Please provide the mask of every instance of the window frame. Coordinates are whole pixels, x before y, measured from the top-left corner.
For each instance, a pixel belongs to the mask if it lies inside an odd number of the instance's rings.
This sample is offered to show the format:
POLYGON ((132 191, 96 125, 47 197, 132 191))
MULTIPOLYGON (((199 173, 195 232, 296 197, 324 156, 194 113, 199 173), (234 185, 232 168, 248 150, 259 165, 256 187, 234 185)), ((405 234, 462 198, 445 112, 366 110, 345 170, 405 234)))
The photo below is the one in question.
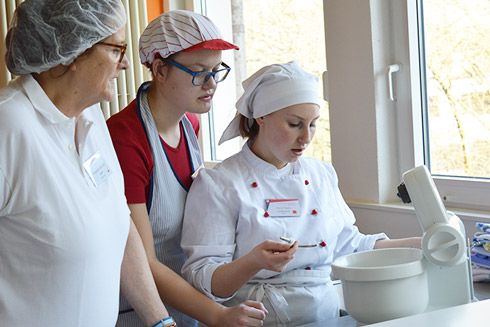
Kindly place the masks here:
MULTIPOLYGON (((326 88, 329 98, 332 151, 332 160, 339 176, 339 184, 346 201, 385 204, 401 204, 396 195, 396 188, 402 180, 402 173, 425 162, 424 136, 423 100, 420 90, 423 82, 420 77, 419 37, 417 0, 367 1, 361 3, 355 0, 324 0, 326 42, 327 46, 327 61, 326 88), (396 101, 389 100, 387 95, 386 68, 393 63, 401 63, 402 70, 393 76, 394 89, 396 101), (357 100, 351 94, 359 94, 357 100)), ((490 194, 490 182, 485 180, 444 176, 432 176, 446 206, 452 208, 490 210, 490 201, 486 202, 485 194, 490 194)), ((201 143, 208 167, 215 164, 209 157, 210 120, 203 117, 201 143)))
MULTIPOLYGON (((232 155, 240 151, 246 142, 246 139, 239 137, 227 141, 222 144, 218 145, 218 140, 222 133, 235 116, 236 112, 235 103, 243 92, 242 83, 246 77, 245 40, 243 36, 244 32, 240 28, 235 25, 231 26, 237 22, 232 22, 232 17, 235 18, 240 15, 237 8, 244 7, 239 3, 243 0, 224 0, 219 2, 204 0, 194 0, 194 5, 193 10, 209 17, 218 27, 226 40, 231 40, 242 49, 239 51, 223 51, 222 55, 224 61, 233 65, 232 69, 229 76, 225 82, 220 84, 213 99, 213 103, 212 108, 208 114, 199 116, 201 123, 202 132, 200 137, 205 167, 210 167, 232 155), (242 32, 232 33, 231 32, 234 28, 242 32), (238 12, 233 12, 234 8, 238 12), (231 83, 234 79, 235 84, 231 83)), ((326 100, 325 84, 322 82, 324 97, 326 100)), ((287 60, 297 59, 300 62, 300 58, 291 58, 287 60)), ((319 70, 323 71, 323 67, 319 70)))
MULTIPOLYGON (((238 138, 219 146, 214 140, 221 135, 222 132, 233 118, 236 111, 234 105, 238 91, 236 89, 236 76, 233 67, 226 80, 220 83, 213 97, 211 110, 206 114, 197 115, 200 123, 199 145, 200 145, 202 152, 204 166, 208 168, 212 168, 219 162, 218 155, 218 151, 227 151, 235 153, 239 151, 243 143, 238 138), (218 128, 214 127, 215 116, 219 116, 221 121, 218 128)), ((231 0, 224 0, 219 2, 204 0, 188 0, 185 4, 184 8, 207 16, 217 25, 225 40, 232 40, 232 25, 231 0)), ((222 60, 232 66, 235 61, 235 54, 233 50, 222 52, 222 60)))
MULTIPOLYGON (((417 0, 393 0, 389 1, 375 0, 361 2, 354 0, 324 0, 326 44, 327 48, 328 86, 333 164, 339 176, 339 185, 346 200, 351 203, 401 204, 396 195, 396 188, 402 180, 402 173, 414 167, 424 164, 423 101, 420 90, 423 82, 420 77, 420 63, 418 39, 420 32, 418 28, 417 0), (388 100, 386 68, 393 63, 401 63, 402 70, 392 76, 396 101, 388 100)), ((485 194, 490 194, 490 182, 485 180, 443 176, 432 176, 447 208, 490 210, 490 202, 485 198, 485 194)))
MULTIPOLYGON (((424 51, 420 48, 419 39, 424 37, 424 31, 420 29, 423 18, 420 5, 424 0, 411 0, 407 1, 395 1, 393 8, 394 21, 401 21, 396 15, 405 14, 407 24, 401 27, 405 30, 406 37, 394 37, 397 42, 394 47, 405 48, 398 42, 403 42, 408 45, 410 74, 410 86, 412 90, 412 110, 402 110, 403 106, 408 107, 407 103, 397 103, 397 111, 412 112, 412 124, 403 123, 410 120, 404 118, 397 122, 400 131, 399 140, 407 139, 405 129, 409 129, 413 132, 412 145, 401 143, 404 148, 413 149, 411 158, 403 158, 404 151, 400 151, 400 168, 404 165, 413 165, 428 164, 428 148, 425 144, 428 132, 428 128, 426 116, 427 100, 421 88, 426 86, 422 73, 424 61, 421 57, 424 51)), ((482 178, 469 178, 450 176, 434 175, 433 179, 446 206, 470 209, 477 209, 486 210, 490 209, 490 200, 484 194, 490 194, 490 181, 482 178)))

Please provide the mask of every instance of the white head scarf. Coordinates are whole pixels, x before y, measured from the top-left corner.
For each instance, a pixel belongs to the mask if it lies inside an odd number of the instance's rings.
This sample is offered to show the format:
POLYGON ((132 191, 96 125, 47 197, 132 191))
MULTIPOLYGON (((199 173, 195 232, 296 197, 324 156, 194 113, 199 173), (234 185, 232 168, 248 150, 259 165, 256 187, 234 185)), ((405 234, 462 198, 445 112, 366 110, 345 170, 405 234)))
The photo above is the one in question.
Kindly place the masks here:
MULTIPOLYGON (((255 118, 259 118, 293 105, 305 103, 313 103, 321 106, 322 101, 319 97, 318 90, 318 77, 303 70, 297 61, 292 61, 285 64, 275 64, 263 67, 243 82, 244 93, 236 103, 237 112, 250 119, 249 125, 251 126, 255 118)), ((223 133, 219 141, 220 144, 235 137, 240 136, 239 123, 241 115, 237 115, 228 126, 223 133)))

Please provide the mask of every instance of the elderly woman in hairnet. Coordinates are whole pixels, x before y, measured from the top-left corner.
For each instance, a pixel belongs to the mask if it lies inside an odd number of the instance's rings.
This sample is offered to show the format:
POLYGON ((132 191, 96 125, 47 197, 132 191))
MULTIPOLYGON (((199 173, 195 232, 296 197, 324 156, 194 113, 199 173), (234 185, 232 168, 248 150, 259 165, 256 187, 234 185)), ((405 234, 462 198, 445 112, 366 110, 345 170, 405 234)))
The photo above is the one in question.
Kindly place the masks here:
MULTIPOLYGON (((153 275, 162 298, 176 322, 189 327, 197 326, 197 319, 209 326, 261 326, 266 312, 262 304, 251 301, 231 308, 227 308, 209 299, 186 282, 180 275, 185 256, 180 246, 182 221, 187 192, 192 182, 192 175, 198 171, 202 164, 198 140, 199 122, 196 115, 208 112, 211 107, 211 101, 219 83, 225 80, 231 68, 222 62, 222 50, 239 49, 223 39, 216 25, 207 17, 190 11, 174 10, 158 16, 147 26, 140 38, 140 58, 142 63, 149 68, 152 74, 152 81, 144 83, 139 89, 136 99, 123 110, 111 117, 107 122, 125 179, 125 191, 132 218, 142 238, 153 275)), ((131 307, 122 299, 118 326, 140 326, 140 322, 131 307)))
POLYGON ((388 240, 385 234, 362 235, 354 225, 355 218, 343 199, 337 185, 337 176, 331 164, 312 158, 302 157, 303 152, 313 139, 321 105, 318 93, 317 77, 304 71, 297 62, 266 66, 243 82, 244 93, 236 105, 239 113, 224 132, 220 142, 242 135, 249 139, 240 152, 210 169, 202 170, 192 186, 187 199, 183 228, 182 246, 188 258, 183 268, 183 276, 209 297, 229 305, 248 299, 262 301, 269 312, 263 326, 296 326, 339 316, 339 299, 330 279, 331 263, 335 258, 349 253, 387 246, 407 246, 420 247, 420 239, 388 240))
POLYGON ((110 101, 114 96, 113 82, 120 71, 129 68, 125 54, 125 11, 120 0, 25 0, 17 9, 6 37, 6 63, 11 73, 20 76, 0 91, 0 325, 5 326, 108 326, 114 326, 117 320, 120 286, 147 326, 169 326, 174 325, 158 295, 138 233, 130 221, 129 211, 125 200, 123 178, 100 107, 99 101, 110 101))

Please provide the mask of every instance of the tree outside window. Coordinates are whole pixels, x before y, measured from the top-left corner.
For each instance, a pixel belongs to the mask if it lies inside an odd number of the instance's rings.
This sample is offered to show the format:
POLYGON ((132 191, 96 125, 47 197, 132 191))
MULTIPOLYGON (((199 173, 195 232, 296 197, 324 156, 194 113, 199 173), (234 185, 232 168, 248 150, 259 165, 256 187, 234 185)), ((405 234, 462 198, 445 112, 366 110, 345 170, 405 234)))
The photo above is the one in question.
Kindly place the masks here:
POLYGON ((477 177, 490 177, 490 19, 490 2, 486 0, 461 1, 455 0, 424 0, 423 7, 425 40, 428 117, 429 160, 432 174, 477 177))

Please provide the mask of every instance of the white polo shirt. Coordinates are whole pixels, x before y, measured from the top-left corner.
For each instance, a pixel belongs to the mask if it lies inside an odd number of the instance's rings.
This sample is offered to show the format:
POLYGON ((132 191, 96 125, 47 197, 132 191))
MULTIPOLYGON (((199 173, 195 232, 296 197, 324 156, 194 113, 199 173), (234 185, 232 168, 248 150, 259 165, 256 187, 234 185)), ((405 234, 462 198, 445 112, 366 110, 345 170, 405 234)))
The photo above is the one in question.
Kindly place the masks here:
POLYGON ((19 78, 0 91, 0 325, 5 326, 114 326, 118 315, 120 269, 129 228, 129 211, 125 200, 123 178, 102 113, 98 105, 86 109, 77 121, 62 114, 54 105, 31 75, 19 78), (75 123, 77 132, 75 145, 75 123))

